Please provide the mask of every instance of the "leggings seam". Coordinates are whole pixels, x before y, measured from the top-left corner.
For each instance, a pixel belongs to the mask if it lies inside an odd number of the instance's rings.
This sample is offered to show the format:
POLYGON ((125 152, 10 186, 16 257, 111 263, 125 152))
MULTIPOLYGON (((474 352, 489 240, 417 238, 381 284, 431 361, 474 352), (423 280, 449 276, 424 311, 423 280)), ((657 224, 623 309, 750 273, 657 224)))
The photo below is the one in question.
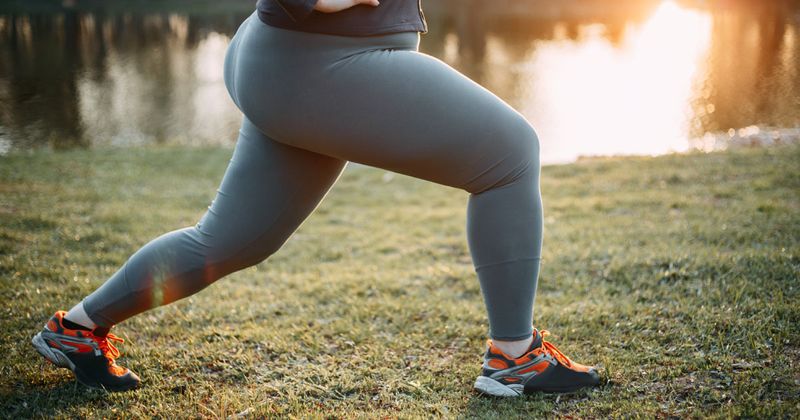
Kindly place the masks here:
POLYGON ((524 261, 537 261, 535 260, 541 261, 541 257, 531 257, 527 258, 522 258, 497 262, 493 263, 489 263, 475 266, 475 270, 477 271, 481 269, 493 266, 509 264, 524 261))

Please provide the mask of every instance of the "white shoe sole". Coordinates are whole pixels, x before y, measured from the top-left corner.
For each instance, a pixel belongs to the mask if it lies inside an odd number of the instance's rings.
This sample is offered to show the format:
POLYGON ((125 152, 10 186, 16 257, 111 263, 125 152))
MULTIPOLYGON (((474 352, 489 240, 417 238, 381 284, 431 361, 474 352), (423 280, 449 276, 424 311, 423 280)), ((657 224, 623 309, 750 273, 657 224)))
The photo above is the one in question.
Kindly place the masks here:
POLYGON ((504 385, 494 379, 484 376, 479 376, 476 380, 474 387, 478 392, 488 395, 503 397, 517 397, 523 394, 523 390, 524 386, 521 384, 504 385))
POLYGON ((44 339, 42 338, 41 333, 37 333, 32 340, 32 344, 40 354, 55 365, 59 367, 67 368, 74 372, 75 372, 75 366, 64 353, 47 345, 44 339))

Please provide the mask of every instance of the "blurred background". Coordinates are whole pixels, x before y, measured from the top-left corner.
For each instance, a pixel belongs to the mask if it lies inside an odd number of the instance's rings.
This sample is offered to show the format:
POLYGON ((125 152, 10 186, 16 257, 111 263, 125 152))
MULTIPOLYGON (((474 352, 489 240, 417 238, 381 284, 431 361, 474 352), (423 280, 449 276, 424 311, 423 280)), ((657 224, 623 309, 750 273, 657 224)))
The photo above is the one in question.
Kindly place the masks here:
MULTIPOLYGON (((659 154, 696 148, 709 150, 735 143, 776 143, 797 141, 800 136, 800 0, 423 0, 430 31, 422 37, 421 51, 442 59, 492 91, 523 113, 536 127, 542 140, 542 158, 545 163, 569 162, 584 155, 659 154)), ((241 117, 227 95, 222 78, 223 59, 228 42, 240 23, 253 11, 255 0, 0 0, 0 153, 43 147, 59 149, 104 146, 129 147, 148 144, 233 145, 241 117)))

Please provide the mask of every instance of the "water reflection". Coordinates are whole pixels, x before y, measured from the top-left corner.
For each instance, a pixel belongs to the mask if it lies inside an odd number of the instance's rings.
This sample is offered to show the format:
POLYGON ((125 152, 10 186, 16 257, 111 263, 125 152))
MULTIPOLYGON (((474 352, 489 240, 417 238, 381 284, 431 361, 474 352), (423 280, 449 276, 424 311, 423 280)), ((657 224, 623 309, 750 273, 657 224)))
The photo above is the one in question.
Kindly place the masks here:
POLYGON ((229 37, 246 14, 231 16, 193 17, 176 14, 130 14, 108 15, 99 12, 84 13, 68 10, 58 14, 11 16, 0 19, 0 30, 3 46, 0 73, 1 122, 7 132, 3 134, 21 145, 46 143, 56 147, 96 144, 130 144, 169 142, 194 144, 229 143, 241 119, 228 99, 222 81, 222 59, 229 37))
MULTIPOLYGON (((637 0, 514 0, 425 0, 431 32, 423 37, 422 50, 446 61, 514 105, 536 125, 542 139, 543 159, 548 162, 569 161, 580 155, 631 153, 653 154, 688 148, 690 139, 755 125, 782 127, 800 127, 800 41, 798 37, 798 7, 789 1, 732 0, 724 2, 637 0)), ((153 143, 232 144, 241 117, 228 98, 222 79, 222 60, 231 35, 248 13, 249 0, 230 11, 197 14, 177 7, 170 11, 59 8, 42 12, 0 12, 0 149, 10 142, 16 147, 38 146, 69 147, 103 144, 124 145, 153 143)))

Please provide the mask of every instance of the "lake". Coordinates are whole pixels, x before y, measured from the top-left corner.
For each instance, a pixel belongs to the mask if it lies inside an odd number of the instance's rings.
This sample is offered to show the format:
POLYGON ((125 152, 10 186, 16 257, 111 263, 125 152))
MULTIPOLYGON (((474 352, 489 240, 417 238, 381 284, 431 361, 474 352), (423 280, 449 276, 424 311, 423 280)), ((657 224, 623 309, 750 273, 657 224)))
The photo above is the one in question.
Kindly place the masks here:
MULTIPOLYGON (((585 155, 660 154, 697 148, 709 150, 737 142, 780 143, 800 139, 800 5, 794 0, 727 0, 709 1, 605 0, 423 0, 430 31, 422 37, 421 51, 438 57, 497 94, 525 115, 539 131, 544 163, 568 162, 585 155)), ((0 154, 16 149, 109 146, 127 147, 150 144, 233 145, 241 116, 227 95, 221 76, 226 47, 238 25, 250 14, 254 1, 171 0, 134 2, 107 0, 4 0, 0 6, 0 154)))

